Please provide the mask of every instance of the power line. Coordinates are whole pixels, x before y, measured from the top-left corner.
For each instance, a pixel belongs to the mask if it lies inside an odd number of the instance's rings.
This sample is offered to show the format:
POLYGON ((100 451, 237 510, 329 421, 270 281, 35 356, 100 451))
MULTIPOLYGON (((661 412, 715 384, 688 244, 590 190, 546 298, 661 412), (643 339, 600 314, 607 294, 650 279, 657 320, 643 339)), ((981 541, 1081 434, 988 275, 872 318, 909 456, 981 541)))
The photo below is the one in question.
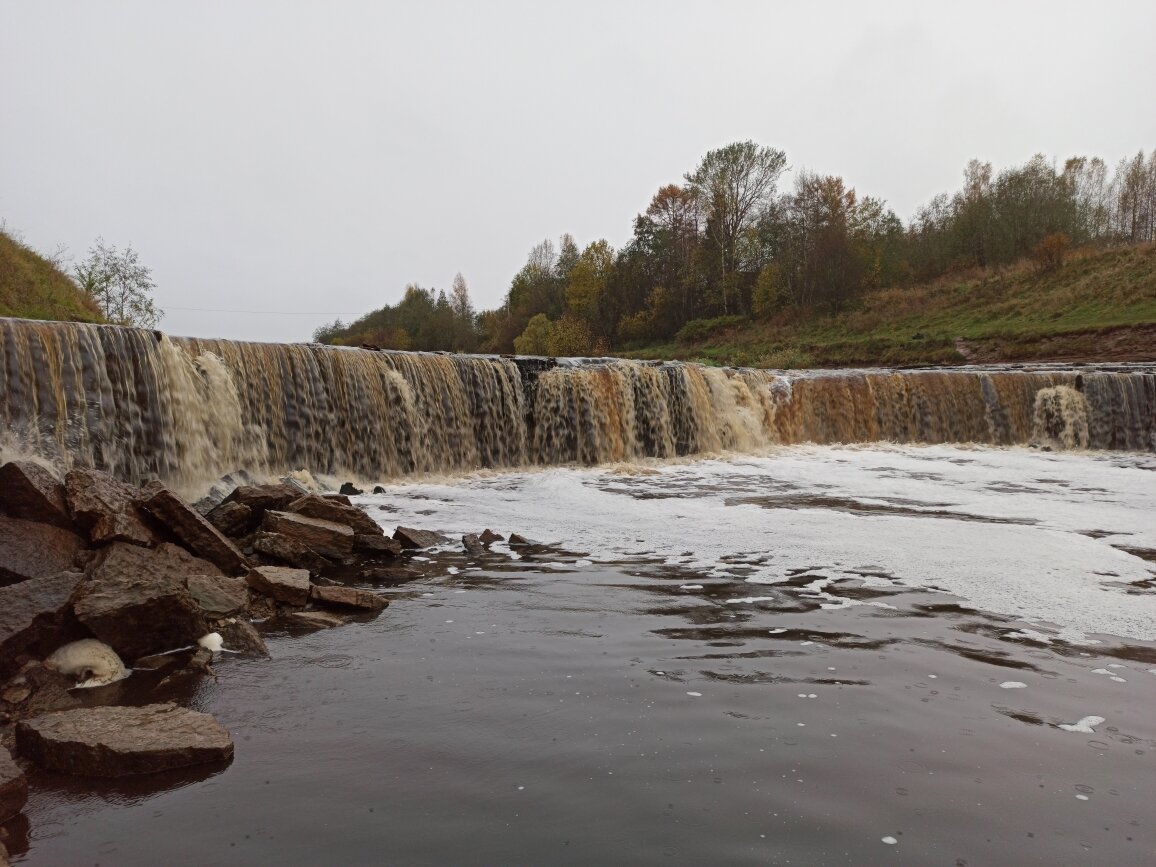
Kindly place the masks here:
POLYGON ((261 311, 212 308, 196 308, 165 305, 164 310, 204 312, 234 313, 264 315, 298 315, 321 316, 358 316, 362 314, 356 313, 311 312, 305 311, 273 311, 267 310, 261 311))

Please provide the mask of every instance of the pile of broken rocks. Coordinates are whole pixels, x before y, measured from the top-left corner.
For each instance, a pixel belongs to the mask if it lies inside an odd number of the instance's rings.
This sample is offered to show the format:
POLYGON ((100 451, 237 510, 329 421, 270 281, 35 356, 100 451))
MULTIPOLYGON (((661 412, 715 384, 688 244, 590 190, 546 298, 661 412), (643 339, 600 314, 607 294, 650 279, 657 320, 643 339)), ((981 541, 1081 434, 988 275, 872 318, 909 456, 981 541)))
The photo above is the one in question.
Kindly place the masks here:
MULTIPOLYGON (((36 462, 14 461, 0 466, 0 824, 20 811, 27 797, 27 779, 8 751, 14 747, 19 759, 52 771, 109 777, 231 759, 233 739, 212 717, 166 702, 141 704, 140 690, 127 697, 121 681, 77 691, 77 672, 52 663, 63 646, 108 647, 159 695, 175 684, 212 673, 213 650, 268 655, 254 620, 323 628, 376 614, 389 604, 381 594, 344 585, 348 580, 389 581, 405 573, 398 559, 405 549, 429 548, 449 541, 441 534, 399 527, 392 537, 344 495, 311 493, 294 482, 240 485, 218 503, 202 502, 203 514, 158 481, 137 488, 94 470, 73 469, 62 480, 36 462)), ((463 538, 467 551, 501 536, 463 538)))

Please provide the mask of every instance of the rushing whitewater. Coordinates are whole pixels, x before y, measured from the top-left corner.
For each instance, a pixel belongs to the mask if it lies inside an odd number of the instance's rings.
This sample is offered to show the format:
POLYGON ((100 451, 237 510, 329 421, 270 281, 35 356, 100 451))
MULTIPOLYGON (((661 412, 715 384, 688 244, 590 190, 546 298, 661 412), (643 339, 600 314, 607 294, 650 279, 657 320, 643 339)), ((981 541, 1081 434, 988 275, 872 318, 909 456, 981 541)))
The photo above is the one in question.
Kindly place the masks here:
POLYGON ((284 345, 176 338, 158 332, 109 326, 0 319, 0 362, 5 372, 0 397, 0 423, 7 448, 57 463, 98 467, 135 483, 155 476, 188 489, 240 468, 277 474, 298 470, 374 479, 530 465, 589 464, 723 452, 752 452, 777 444, 866 442, 1036 444, 1057 448, 1156 450, 1156 373, 1149 367, 1098 369, 962 369, 793 373, 615 360, 565 360, 390 352, 300 344, 284 345))

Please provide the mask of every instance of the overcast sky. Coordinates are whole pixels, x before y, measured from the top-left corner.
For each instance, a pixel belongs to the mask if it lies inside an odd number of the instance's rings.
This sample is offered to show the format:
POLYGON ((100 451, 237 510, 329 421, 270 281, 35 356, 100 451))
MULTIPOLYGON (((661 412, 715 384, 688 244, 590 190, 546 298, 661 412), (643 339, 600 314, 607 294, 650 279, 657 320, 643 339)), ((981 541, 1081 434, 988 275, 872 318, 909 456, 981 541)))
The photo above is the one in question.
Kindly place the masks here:
POLYGON ((0 219, 41 252, 64 246, 79 259, 98 236, 119 247, 130 244, 153 270, 166 331, 174 334, 282 341, 307 340, 317 325, 397 302, 408 282, 448 289, 456 272, 463 272, 479 309, 497 306, 534 243, 570 231, 581 246, 603 237, 620 247, 658 186, 679 180, 710 149, 745 138, 786 150, 791 166, 840 175, 861 192, 885 198, 904 220, 935 193, 957 188, 965 162, 975 156, 1007 167, 1041 151, 1061 159, 1077 153, 1117 159, 1156 146, 1156 2, 783 3, 623 2, 612 3, 156 2, 4 2, 0 11, 0 219))

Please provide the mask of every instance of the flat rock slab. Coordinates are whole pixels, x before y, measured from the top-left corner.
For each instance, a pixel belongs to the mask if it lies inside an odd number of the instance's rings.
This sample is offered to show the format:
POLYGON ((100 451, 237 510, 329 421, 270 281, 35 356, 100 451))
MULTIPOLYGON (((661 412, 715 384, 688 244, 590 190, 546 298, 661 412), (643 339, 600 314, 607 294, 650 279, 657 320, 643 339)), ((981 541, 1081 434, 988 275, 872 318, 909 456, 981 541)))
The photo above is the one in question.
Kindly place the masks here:
POLYGON ((399 526, 392 537, 399 542, 404 549, 426 549, 449 541, 447 537, 440 533, 424 530, 399 526))
POLYGON ((230 537, 242 536, 249 529, 253 522, 253 510, 245 504, 234 501, 221 503, 206 514, 206 519, 221 532, 230 537))
POLYGON ((308 603, 311 589, 310 574, 308 570, 271 566, 263 566, 251 569, 246 580, 251 588, 280 602, 303 607, 308 603))
POLYGON ((293 567, 306 569, 319 573, 331 564, 327 560, 307 546, 283 534, 264 531, 259 531, 253 535, 251 543, 253 550, 267 557, 293 567))
POLYGON ((353 609, 369 611, 380 611, 388 606, 389 601, 383 597, 370 591, 347 587, 337 586, 324 586, 314 585, 311 592, 313 600, 320 604, 341 608, 353 609))
POLYGON ((65 476, 66 497, 74 522, 88 534, 91 541, 97 544, 122 541, 144 546, 151 546, 161 541, 153 529, 146 525, 136 507, 137 489, 95 470, 74 469, 65 476))
POLYGON ((73 709, 48 714, 18 723, 16 734, 17 749, 20 753, 46 769, 83 776, 112 777, 151 773, 209 762, 226 761, 233 757, 234 745, 230 735, 212 716, 182 708, 171 702, 137 707, 101 707, 73 709))
POLYGON ((398 540, 381 535, 356 534, 354 538, 354 551, 360 554, 371 556, 399 556, 403 550, 401 544, 398 540))
POLYGON ((289 625, 314 629, 325 629, 343 625, 349 622, 348 618, 330 612, 314 610, 292 612, 282 619, 289 625))
POLYGON ((57 574, 71 568, 77 553, 83 546, 83 541, 78 535, 55 526, 0 515, 0 585, 12 584, 34 578, 57 574))
POLYGON ((31 521, 50 524, 65 529, 72 529, 72 522, 67 503, 63 484, 47 469, 31 461, 13 461, 0 466, 0 514, 31 521))
POLYGON ((248 506, 255 516, 269 510, 283 510, 287 505, 300 497, 301 493, 297 488, 283 483, 278 484, 248 485, 239 486, 226 496, 224 502, 236 502, 248 506))
POLYGON ((25 775, 12 759, 6 748, 0 747, 0 823, 4 822, 21 812, 27 800, 28 794, 28 785, 25 775))
POLYGON ((355 534, 368 535, 384 535, 383 529, 364 512, 355 506, 345 504, 334 499, 318 495, 307 495, 289 504, 284 511, 345 525, 353 529, 355 534))
POLYGON ((209 562, 197 558, 175 545, 165 544, 155 549, 146 549, 123 543, 117 543, 103 550, 86 577, 78 586, 72 600, 76 617, 97 637, 111 646, 128 661, 192 643, 209 631, 201 608, 188 590, 186 582, 190 575, 220 575, 219 571, 209 562))
POLYGON ((322 556, 333 559, 342 559, 351 555, 353 550, 354 531, 350 526, 323 519, 313 518, 291 512, 267 511, 264 517, 262 528, 267 531, 282 534, 304 545, 322 556))
POLYGON ((142 489, 140 503, 142 508, 156 520, 167 528, 193 552, 211 562, 224 572, 234 575, 244 575, 250 565, 238 548, 219 530, 195 510, 162 484, 155 481, 142 489))
POLYGON ((189 575, 187 585, 190 594, 208 618, 226 617, 237 613, 244 609, 248 601, 247 585, 243 579, 210 574, 202 575, 189 575))

